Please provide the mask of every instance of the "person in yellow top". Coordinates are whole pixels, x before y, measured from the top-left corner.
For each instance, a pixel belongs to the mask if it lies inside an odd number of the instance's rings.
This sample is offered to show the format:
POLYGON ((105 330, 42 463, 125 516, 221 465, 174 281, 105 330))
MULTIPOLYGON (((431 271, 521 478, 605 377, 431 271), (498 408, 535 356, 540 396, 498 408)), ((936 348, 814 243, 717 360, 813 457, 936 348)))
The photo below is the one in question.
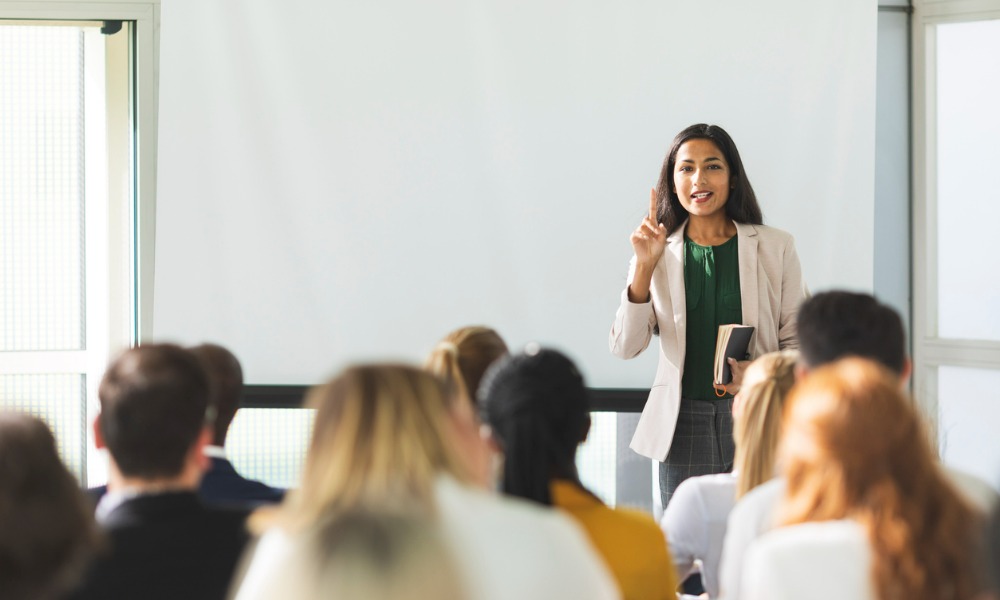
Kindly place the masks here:
POLYGON ((575 463, 576 449, 587 437, 591 424, 588 393, 581 375, 571 360, 557 351, 536 348, 500 359, 487 373, 478 394, 484 421, 504 458, 500 486, 504 493, 558 508, 571 515, 582 527, 618 582, 625 600, 676 599, 677 578, 664 535, 650 515, 637 511, 610 508, 580 483, 575 463))

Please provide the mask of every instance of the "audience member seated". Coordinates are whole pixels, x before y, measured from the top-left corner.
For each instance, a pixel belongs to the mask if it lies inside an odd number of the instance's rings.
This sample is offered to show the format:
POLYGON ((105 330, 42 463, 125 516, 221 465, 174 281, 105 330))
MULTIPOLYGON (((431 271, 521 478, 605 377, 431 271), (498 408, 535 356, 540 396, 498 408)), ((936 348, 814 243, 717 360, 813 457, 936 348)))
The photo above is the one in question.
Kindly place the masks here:
POLYGON ((284 495, 284 490, 271 487, 261 482, 245 478, 238 473, 228 459, 224 448, 229 428, 239 407, 243 391, 243 372, 238 360, 228 349, 212 344, 204 344, 188 349, 202 361, 210 380, 213 390, 215 413, 212 442, 203 450, 211 460, 209 469, 202 478, 198 492, 204 503, 212 505, 246 507, 250 508, 260 505, 280 502, 284 495))
POLYGON ((99 387, 100 413, 93 426, 97 446, 109 450, 109 488, 97 507, 97 519, 109 538, 110 547, 87 574, 83 586, 72 597, 78 599, 122 598, 210 600, 224 598, 247 537, 244 528, 245 512, 205 507, 196 495, 199 481, 208 464, 202 450, 212 437, 205 420, 210 396, 209 378, 195 355, 175 345, 149 344, 125 352, 110 365, 99 387))
POLYGON ((718 571, 728 516, 736 501, 752 489, 774 477, 776 455, 784 402, 795 381, 794 372, 797 356, 793 351, 768 353, 753 362, 745 372, 742 385, 733 402, 735 453, 733 472, 689 478, 680 484, 668 505, 660 523, 667 537, 676 568, 682 579, 699 570, 703 586, 710 599, 718 596, 718 571))
MULTIPOLYGON (((426 360, 425 369, 439 377, 464 400, 454 409, 468 411, 467 418, 479 424, 479 410, 476 405, 476 394, 482 378, 489 367, 497 360, 508 353, 507 345, 495 330, 481 326, 466 326, 450 333, 436 345, 426 360)), ((481 455, 482 463, 473 466, 474 483, 494 490, 499 469, 499 451, 486 439, 488 451, 481 455)))
POLYGON ((0 415, 0 596, 6 600, 45 600, 62 597, 65 592, 78 584, 84 568, 98 544, 99 537, 89 504, 75 479, 60 460, 52 433, 41 420, 24 414, 2 411, 0 415))
POLYGON ((453 554, 468 595, 474 599, 617 598, 618 592, 610 575, 581 532, 567 517, 526 503, 504 499, 470 485, 472 465, 480 464, 486 450, 465 399, 448 391, 444 383, 429 373, 407 366, 373 365, 349 368, 329 383, 310 391, 305 405, 316 410, 313 432, 300 487, 289 492, 279 509, 260 508, 253 521, 255 529, 264 531, 236 596, 240 600, 265 598, 273 580, 281 575, 280 566, 302 535, 309 536, 323 524, 358 509, 418 515, 439 523, 449 551, 453 554))
POLYGON ((936 463, 921 416, 900 389, 898 376, 866 359, 848 358, 814 371, 790 395, 779 459, 784 466, 787 490, 778 510, 778 528, 764 535, 749 548, 744 569, 743 589, 746 599, 781 599, 968 600, 984 589, 976 565, 983 548, 979 545, 982 521, 948 481, 936 463))
MULTIPOLYGON (((271 487, 261 482, 245 478, 238 473, 228 459, 224 448, 229 429, 241 402, 243 387, 242 368, 237 358, 225 348, 212 344, 203 344, 189 349, 201 362, 209 378, 212 394, 212 442, 203 449, 210 462, 209 469, 202 478, 198 491, 200 498, 208 505, 251 509, 259 505, 279 503, 284 495, 284 490, 271 487)), ((88 489, 88 493, 94 504, 98 503, 106 492, 106 485, 88 489)))
POLYGON ((575 462, 578 446, 586 440, 591 424, 588 393, 581 375, 571 360, 557 351, 536 348, 500 360, 487 374, 479 393, 485 421, 503 454, 502 491, 507 494, 564 510, 581 524, 615 576, 626 600, 676 598, 677 579, 663 534, 649 515, 636 511, 610 509, 581 483, 575 462))
MULTIPOLYGON (((905 388, 911 371, 911 365, 906 353, 905 336, 902 319, 894 309, 880 303, 872 295, 842 291, 831 291, 818 294, 805 301, 798 313, 799 361, 796 369, 799 380, 812 370, 850 356, 862 357, 874 361, 895 374, 899 389, 905 388)), ((729 517, 720 565, 720 596, 728 600, 742 599, 740 587, 746 550, 755 539, 774 526, 776 509, 785 490, 785 478, 778 477, 751 490, 736 504, 729 517)), ((979 510, 985 515, 997 501, 997 493, 986 484, 972 476, 945 469, 950 482, 979 510)))
POLYGON ((469 597, 461 587, 461 576, 436 523, 418 514, 410 515, 364 511, 350 511, 323 523, 296 540, 289 552, 274 569, 275 577, 256 593, 257 598, 307 600, 352 599, 392 600, 463 600, 469 597))
POLYGON ((426 370, 436 375, 455 388, 460 395, 474 405, 481 380, 487 370, 495 361, 508 353, 507 345, 497 332, 492 329, 481 326, 466 326, 451 332, 436 345, 428 357, 425 366, 426 370))

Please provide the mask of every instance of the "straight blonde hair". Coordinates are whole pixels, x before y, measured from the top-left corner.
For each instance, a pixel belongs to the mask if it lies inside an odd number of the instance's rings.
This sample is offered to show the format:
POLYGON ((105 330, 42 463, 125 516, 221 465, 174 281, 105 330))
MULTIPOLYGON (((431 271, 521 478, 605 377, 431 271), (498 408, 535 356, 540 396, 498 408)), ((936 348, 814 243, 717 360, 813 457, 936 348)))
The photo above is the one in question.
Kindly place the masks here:
POLYGON ((476 406, 476 395, 485 372, 496 360, 508 353, 508 348, 504 341, 495 330, 484 326, 466 326, 450 332, 432 350, 425 363, 425 369, 441 378, 447 383, 453 385, 459 394, 467 398, 472 407, 476 406))
POLYGON ((795 370, 798 354, 792 350, 765 354, 754 361, 749 368, 763 370, 764 379, 750 388, 741 391, 742 413, 734 424, 734 439, 735 443, 734 470, 737 474, 736 499, 740 498, 753 489, 774 477, 784 402, 795 382, 795 370))
POLYGON ((433 487, 438 474, 448 474, 465 483, 471 479, 457 447, 450 415, 455 396, 434 376, 416 368, 402 365, 363 365, 349 368, 328 383, 310 390, 305 405, 317 411, 300 487, 291 491, 277 512, 259 512, 251 525, 257 532, 275 523, 293 533, 358 509, 434 513, 433 487))

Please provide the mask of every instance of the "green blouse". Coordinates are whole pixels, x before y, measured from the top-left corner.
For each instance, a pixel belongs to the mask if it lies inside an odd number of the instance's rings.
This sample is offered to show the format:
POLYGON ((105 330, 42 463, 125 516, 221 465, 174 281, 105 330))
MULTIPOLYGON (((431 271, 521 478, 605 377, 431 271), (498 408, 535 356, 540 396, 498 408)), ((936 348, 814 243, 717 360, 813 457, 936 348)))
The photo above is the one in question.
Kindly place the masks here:
POLYGON ((721 324, 742 324, 742 305, 740 291, 738 250, 738 241, 735 235, 719 246, 700 246, 685 236, 684 255, 684 274, 686 293, 686 348, 681 390, 684 398, 699 400, 717 399, 713 385, 713 366, 718 329, 721 324))

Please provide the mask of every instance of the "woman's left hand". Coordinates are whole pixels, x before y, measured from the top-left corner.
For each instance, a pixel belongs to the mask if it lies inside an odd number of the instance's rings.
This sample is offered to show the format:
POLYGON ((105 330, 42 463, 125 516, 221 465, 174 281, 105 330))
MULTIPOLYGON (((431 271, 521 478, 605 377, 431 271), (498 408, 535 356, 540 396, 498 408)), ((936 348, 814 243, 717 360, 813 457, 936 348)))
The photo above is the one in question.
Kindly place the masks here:
POLYGON ((733 358, 728 358, 727 360, 732 373, 732 379, 730 383, 726 385, 727 392, 733 395, 739 392, 742 382, 745 370, 750 365, 752 361, 738 361, 733 358))

